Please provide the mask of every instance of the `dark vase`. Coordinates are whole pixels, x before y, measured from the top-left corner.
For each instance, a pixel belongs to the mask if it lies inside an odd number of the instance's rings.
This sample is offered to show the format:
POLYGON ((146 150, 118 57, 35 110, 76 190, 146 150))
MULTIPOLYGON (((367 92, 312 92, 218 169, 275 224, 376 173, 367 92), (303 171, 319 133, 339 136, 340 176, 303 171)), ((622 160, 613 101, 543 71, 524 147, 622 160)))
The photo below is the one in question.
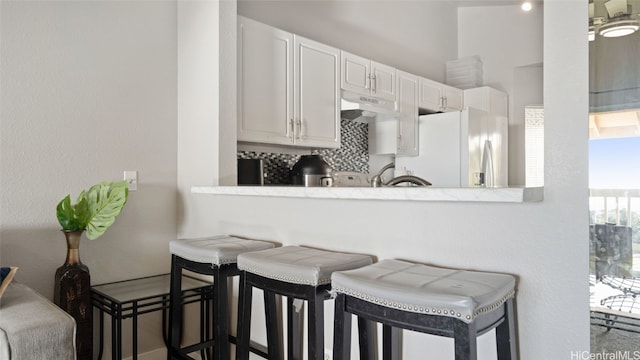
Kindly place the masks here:
POLYGON ((93 332, 93 311, 91 302, 90 283, 90 275, 88 267, 80 262, 79 247, 83 231, 63 231, 66 237, 67 247, 67 255, 65 263, 57 269, 55 274, 54 295, 54 302, 61 308, 68 313, 75 319, 77 328, 76 335, 76 346, 77 360, 92 360, 93 332))

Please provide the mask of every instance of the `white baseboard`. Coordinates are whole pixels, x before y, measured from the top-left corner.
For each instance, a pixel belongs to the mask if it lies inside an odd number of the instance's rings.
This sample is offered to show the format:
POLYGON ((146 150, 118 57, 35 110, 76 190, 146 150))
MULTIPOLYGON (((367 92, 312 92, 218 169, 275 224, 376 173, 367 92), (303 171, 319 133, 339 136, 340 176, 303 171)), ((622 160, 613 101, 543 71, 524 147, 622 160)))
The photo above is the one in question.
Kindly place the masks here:
MULTIPOLYGON (((145 353, 139 354, 138 355, 138 360, 166 360, 167 356, 166 348, 160 348, 145 353)), ((189 355, 193 357, 196 359, 200 359, 199 353, 193 353, 189 355)), ((123 360, 132 360, 132 357, 128 357, 123 360)))
MULTIPOLYGON (((138 355, 138 360, 166 360, 167 356, 166 348, 160 348, 145 353, 139 354, 138 355)), ((128 357, 123 360, 132 360, 132 357, 128 357)))

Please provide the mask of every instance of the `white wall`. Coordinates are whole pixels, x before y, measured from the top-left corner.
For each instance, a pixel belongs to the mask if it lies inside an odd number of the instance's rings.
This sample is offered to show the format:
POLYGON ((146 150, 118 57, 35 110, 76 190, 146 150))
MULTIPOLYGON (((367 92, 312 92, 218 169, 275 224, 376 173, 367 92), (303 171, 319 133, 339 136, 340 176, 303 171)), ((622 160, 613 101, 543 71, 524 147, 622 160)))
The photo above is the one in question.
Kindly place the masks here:
POLYGON ((441 1, 395 1, 391 7, 388 1, 290 1, 239 0, 237 13, 276 27, 353 53, 397 68, 407 72, 444 82, 445 70, 444 62, 457 58, 457 9, 451 2, 441 1))
MULTIPOLYGON (((49 298, 53 298, 53 279, 56 268, 63 264, 66 254, 65 238, 60 232, 55 213, 56 203, 69 193, 75 198, 81 190, 103 180, 120 180, 124 170, 138 170, 138 191, 130 193, 128 202, 113 226, 96 241, 83 240, 80 247, 81 259, 90 269, 93 284, 169 272, 168 242, 176 233, 176 97, 176 3, 171 1, 138 2, 112 1, 1 1, 1 82, 0 258, 1 264, 20 266, 16 280, 25 283, 49 298)), ((140 326, 151 330, 141 332, 141 350, 163 346, 159 338, 159 317, 147 316, 140 326)), ((125 354, 130 352, 130 340, 124 343, 125 354)))
MULTIPOLYGON (((433 203, 262 198, 254 197, 191 195, 185 186, 179 189, 187 207, 195 210, 186 220, 190 226, 181 226, 181 235, 192 236, 216 233, 233 233, 290 244, 314 245, 329 249, 367 253, 381 258, 398 258, 446 266, 507 272, 518 276, 517 309, 520 359, 570 359, 573 351, 587 351, 589 347, 588 268, 587 167, 587 81, 586 6, 581 1, 546 1, 544 11, 544 96, 546 133, 545 200, 539 203, 509 204, 433 203)), ((448 343, 431 338, 407 336, 404 356, 409 359, 421 358, 425 345, 448 343)), ((192 159, 190 172, 209 172, 210 155, 203 153, 192 159)), ((430 348, 435 358, 443 359, 452 354, 452 348, 430 348)), ((482 338, 481 359, 491 358, 490 339, 482 338)), ((512 36, 524 23, 513 23, 499 36, 512 36)), ((226 122, 234 119, 220 118, 211 112, 211 121, 226 122)), ((195 176, 192 185, 203 185, 195 176)), ((218 22, 212 14, 209 21, 218 22)), ((190 120, 179 118, 181 124, 190 120)))

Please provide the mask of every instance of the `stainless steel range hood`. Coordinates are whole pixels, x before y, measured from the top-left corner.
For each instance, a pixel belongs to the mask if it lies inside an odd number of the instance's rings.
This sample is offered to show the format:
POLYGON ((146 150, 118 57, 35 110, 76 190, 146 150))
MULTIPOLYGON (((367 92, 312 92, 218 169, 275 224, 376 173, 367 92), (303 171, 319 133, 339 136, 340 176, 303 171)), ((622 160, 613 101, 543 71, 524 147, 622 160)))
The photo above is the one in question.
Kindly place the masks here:
POLYGON ((396 102, 358 94, 347 91, 342 91, 341 118, 347 120, 364 121, 368 121, 375 118, 379 115, 383 115, 386 117, 397 117, 398 113, 396 109, 396 102))

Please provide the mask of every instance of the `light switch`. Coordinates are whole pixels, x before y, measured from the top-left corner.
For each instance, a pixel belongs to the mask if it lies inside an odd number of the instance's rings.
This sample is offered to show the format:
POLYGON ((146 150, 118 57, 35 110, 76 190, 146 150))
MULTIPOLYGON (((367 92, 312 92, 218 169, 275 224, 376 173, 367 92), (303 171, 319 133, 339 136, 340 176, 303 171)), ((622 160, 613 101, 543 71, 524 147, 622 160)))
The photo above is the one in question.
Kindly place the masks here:
POLYGON ((124 180, 127 182, 129 191, 135 191, 137 190, 138 178, 137 171, 124 171, 124 180))

